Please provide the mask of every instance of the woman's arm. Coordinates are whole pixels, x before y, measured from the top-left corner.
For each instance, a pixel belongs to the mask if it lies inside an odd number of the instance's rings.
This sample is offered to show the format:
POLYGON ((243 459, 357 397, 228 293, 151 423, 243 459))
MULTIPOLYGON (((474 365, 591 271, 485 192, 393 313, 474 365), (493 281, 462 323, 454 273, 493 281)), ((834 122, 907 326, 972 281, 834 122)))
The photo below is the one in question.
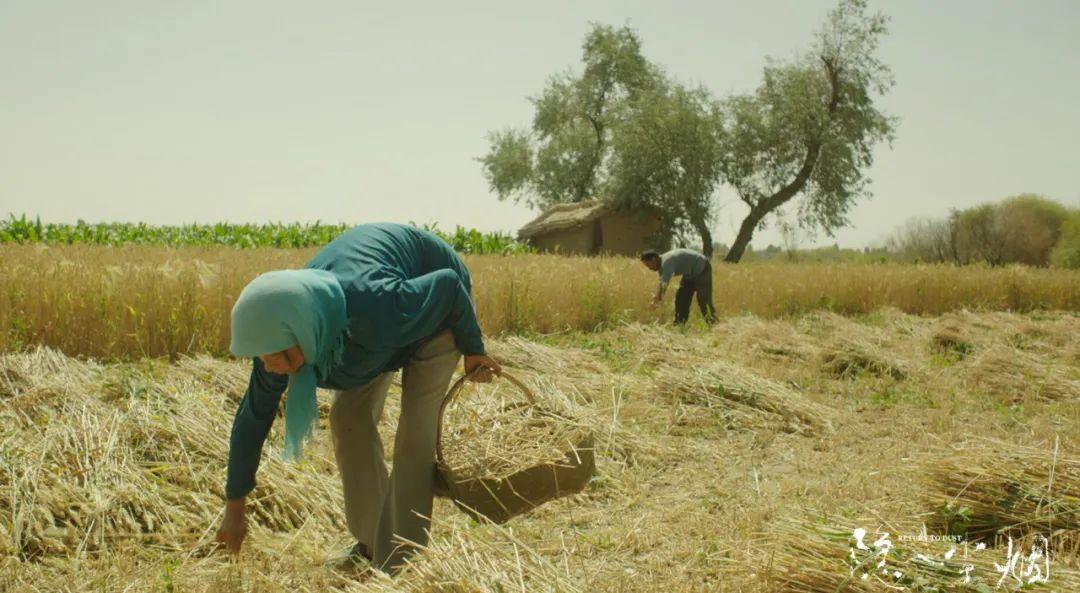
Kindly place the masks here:
POLYGON ((227 498, 234 499, 245 496, 255 487, 255 476, 261 455, 262 448, 275 417, 281 397, 288 385, 288 377, 267 372, 260 359, 255 357, 249 381, 249 385, 235 415, 232 427, 228 465, 226 491, 227 498))
POLYGON ((273 422, 280 399, 288 384, 288 377, 267 372, 260 359, 255 357, 247 390, 239 406, 232 425, 226 487, 227 502, 223 519, 217 533, 217 541, 223 544, 232 552, 238 552, 246 534, 246 495, 255 487, 255 476, 261 455, 262 447, 273 422))

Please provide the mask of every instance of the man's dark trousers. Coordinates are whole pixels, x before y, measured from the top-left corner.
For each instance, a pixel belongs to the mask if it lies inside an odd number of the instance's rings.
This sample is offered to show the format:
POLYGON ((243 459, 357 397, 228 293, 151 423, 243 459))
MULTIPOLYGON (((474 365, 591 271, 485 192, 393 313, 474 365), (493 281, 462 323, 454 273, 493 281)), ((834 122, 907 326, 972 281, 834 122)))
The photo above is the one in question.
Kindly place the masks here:
POLYGON ((697 276, 690 278, 683 276, 675 296, 675 324, 683 324, 688 320, 691 301, 695 294, 703 318, 710 324, 715 322, 715 310, 712 300, 712 273, 711 262, 707 262, 702 272, 697 276))

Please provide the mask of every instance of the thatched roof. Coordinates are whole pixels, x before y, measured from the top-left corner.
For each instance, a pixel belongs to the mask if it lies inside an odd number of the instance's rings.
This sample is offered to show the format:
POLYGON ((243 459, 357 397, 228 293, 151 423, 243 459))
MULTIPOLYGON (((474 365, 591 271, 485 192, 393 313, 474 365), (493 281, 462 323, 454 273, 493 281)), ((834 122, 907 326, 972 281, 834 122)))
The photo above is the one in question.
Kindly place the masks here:
POLYGON ((573 203, 558 204, 549 209, 536 218, 525 225, 518 232, 518 238, 525 239, 556 231, 571 229, 593 221, 607 213, 607 207, 600 201, 593 200, 573 203))

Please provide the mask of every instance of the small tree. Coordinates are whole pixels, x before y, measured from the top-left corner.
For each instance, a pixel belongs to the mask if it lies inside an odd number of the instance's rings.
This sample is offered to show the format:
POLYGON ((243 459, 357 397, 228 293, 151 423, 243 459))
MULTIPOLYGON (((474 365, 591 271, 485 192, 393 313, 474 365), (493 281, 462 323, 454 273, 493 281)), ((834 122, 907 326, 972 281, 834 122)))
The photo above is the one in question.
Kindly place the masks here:
POLYGON ((892 85, 891 71, 875 57, 879 39, 886 31, 887 18, 881 14, 867 14, 865 0, 842 0, 829 15, 812 48, 805 56, 790 63, 771 62, 765 67, 763 84, 752 94, 734 97, 726 102, 723 142, 722 178, 751 209, 724 260, 738 263, 757 228, 763 225, 767 216, 802 193, 797 213, 800 226, 809 229, 821 228, 828 235, 847 223, 846 214, 857 199, 870 195, 863 172, 872 164, 872 148, 880 141, 892 139, 894 120, 877 109, 872 96, 885 93, 892 85))
POLYGON ((782 214, 778 214, 779 224, 778 224, 781 235, 784 250, 789 261, 798 261, 799 237, 799 231, 797 222, 782 214))
POLYGON ((1062 225, 1059 240, 1051 254, 1051 261, 1054 266, 1065 268, 1080 269, 1080 210, 1073 210, 1069 216, 1062 225))
POLYGON ((1058 242, 1063 224, 1069 215, 1068 209, 1058 202, 1036 194, 1022 194, 1004 200, 1001 205, 1001 212, 1004 235, 1003 239, 1004 261, 1011 263, 1021 263, 1034 266, 1047 266, 1050 262, 1050 253, 1058 242))
POLYGON ((953 213, 950 221, 958 260, 965 264, 974 261, 982 261, 995 266, 1010 263, 1020 263, 1036 266, 1047 266, 1050 262, 1050 253, 1059 240, 1062 226, 1069 214, 1068 208, 1055 201, 1035 194, 1020 194, 996 203, 987 203, 953 213))
POLYGON ((952 244, 953 233, 950 222, 944 219, 936 219, 921 217, 910 219, 889 237, 886 242, 889 250, 908 259, 917 259, 924 262, 939 262, 954 261, 954 252, 952 244))
POLYGON ((996 204, 983 204, 959 212, 955 217, 957 248, 962 262, 982 261, 994 266, 1001 265, 1005 262, 1005 233, 1000 207, 996 204))

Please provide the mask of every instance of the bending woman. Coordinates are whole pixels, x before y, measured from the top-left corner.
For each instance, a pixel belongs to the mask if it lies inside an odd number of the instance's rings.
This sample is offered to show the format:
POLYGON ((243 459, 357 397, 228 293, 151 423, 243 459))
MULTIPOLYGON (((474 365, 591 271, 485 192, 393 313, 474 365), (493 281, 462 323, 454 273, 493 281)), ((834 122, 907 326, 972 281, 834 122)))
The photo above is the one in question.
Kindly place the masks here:
POLYGON ((465 265, 449 245, 431 233, 408 226, 388 223, 357 226, 327 245, 301 270, 269 271, 245 286, 232 311, 232 354, 253 359, 251 378, 232 425, 226 487, 226 511, 216 539, 233 552, 238 551, 246 534, 245 497, 253 490, 261 452, 282 395, 287 389, 285 457, 297 458, 317 419, 316 386, 336 390, 329 417, 335 456, 342 480, 348 528, 357 541, 349 553, 391 573, 416 549, 427 544, 434 493, 436 433, 440 406, 462 353, 466 374, 476 370, 474 380, 485 382, 502 371, 498 363, 486 355, 471 296, 471 280, 465 265), (394 448, 393 472, 388 475, 377 425, 394 372, 402 369, 402 401, 394 448))

